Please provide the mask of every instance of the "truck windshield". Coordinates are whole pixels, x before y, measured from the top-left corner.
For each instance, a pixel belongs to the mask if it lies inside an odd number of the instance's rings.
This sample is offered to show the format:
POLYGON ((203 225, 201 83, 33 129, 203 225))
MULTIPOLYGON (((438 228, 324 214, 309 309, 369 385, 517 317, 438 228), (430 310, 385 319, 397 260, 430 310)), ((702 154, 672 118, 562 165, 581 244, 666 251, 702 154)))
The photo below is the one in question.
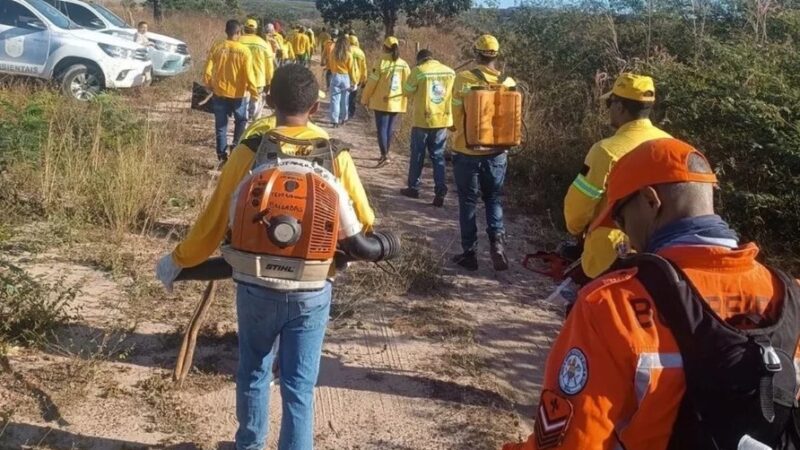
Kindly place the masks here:
POLYGON ((90 5, 100 14, 105 18, 113 25, 120 28, 132 28, 124 20, 108 9, 101 5, 92 3, 90 5))
POLYGON ((29 4, 56 26, 63 29, 72 29, 77 27, 70 19, 55 8, 42 0, 28 0, 29 4))

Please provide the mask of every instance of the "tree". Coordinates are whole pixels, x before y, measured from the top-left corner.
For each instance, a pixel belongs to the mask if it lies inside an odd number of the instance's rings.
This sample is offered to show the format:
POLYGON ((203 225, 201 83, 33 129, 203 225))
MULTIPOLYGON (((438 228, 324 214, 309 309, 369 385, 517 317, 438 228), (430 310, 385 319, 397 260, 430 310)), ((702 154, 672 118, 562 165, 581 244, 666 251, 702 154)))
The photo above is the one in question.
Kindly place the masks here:
POLYGON ((412 27, 428 26, 441 24, 445 20, 470 9, 472 0, 316 0, 317 8, 326 22, 339 25, 351 22, 355 20, 363 20, 370 23, 379 21, 383 24, 386 36, 393 35, 395 26, 401 13, 405 14, 407 24, 412 27))

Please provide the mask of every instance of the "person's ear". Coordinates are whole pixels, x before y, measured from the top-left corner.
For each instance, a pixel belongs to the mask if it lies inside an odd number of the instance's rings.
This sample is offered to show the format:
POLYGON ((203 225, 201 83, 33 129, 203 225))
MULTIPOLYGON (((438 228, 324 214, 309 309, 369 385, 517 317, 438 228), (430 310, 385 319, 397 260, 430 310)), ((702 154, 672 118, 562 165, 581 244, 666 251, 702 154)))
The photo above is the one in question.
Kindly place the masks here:
POLYGON ((269 108, 274 110, 275 108, 275 106, 272 95, 268 93, 266 96, 266 103, 269 108))
POLYGON ((309 111, 309 115, 313 115, 317 113, 319 109, 320 105, 319 100, 312 105, 312 106, 309 111))
POLYGON ((662 205, 662 201, 656 189, 652 186, 648 186, 640 189, 640 197, 650 210, 656 211, 660 210, 662 205))

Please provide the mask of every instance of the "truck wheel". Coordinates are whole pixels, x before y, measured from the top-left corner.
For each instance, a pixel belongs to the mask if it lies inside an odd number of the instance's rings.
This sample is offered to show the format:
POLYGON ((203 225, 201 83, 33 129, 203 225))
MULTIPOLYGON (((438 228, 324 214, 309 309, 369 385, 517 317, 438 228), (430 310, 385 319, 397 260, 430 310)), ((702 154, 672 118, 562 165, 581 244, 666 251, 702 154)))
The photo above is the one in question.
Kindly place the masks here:
POLYGON ((63 73, 61 77, 61 90, 66 95, 80 101, 89 101, 102 91, 102 84, 101 77, 96 69, 82 64, 76 64, 67 68, 63 73))

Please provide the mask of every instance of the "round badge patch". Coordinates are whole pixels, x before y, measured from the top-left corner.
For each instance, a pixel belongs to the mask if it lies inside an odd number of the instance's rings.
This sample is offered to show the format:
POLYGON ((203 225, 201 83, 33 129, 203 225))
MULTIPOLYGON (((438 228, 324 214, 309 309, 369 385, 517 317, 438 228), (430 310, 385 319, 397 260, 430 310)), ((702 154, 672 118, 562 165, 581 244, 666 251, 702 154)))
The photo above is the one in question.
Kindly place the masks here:
POLYGON ((574 395, 580 392, 585 386, 588 379, 588 365, 587 360, 584 354, 580 349, 576 347, 569 350, 561 366, 558 377, 560 389, 567 395, 574 395))

